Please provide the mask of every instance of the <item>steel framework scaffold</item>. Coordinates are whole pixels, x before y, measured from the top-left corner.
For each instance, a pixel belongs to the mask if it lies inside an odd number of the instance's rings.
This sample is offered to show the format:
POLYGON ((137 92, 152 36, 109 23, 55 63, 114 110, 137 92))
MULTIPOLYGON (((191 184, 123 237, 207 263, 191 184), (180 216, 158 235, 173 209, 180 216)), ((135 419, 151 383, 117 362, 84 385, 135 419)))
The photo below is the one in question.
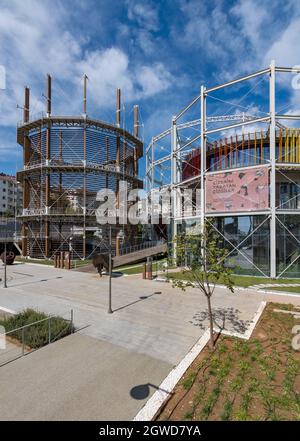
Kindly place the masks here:
MULTIPOLYGON (((91 118, 87 113, 87 77, 84 75, 83 114, 79 116, 55 116, 51 114, 52 95, 51 90, 51 76, 47 75, 47 112, 34 119, 30 119, 29 106, 30 92, 28 87, 25 88, 25 96, 23 120, 17 127, 17 141, 23 148, 23 169, 18 172, 17 179, 23 184, 23 211, 19 218, 22 222, 22 250, 24 256, 52 258, 57 251, 72 251, 74 258, 86 259, 96 250, 107 249, 108 239, 108 227, 102 227, 100 236, 95 213, 98 206, 96 199, 97 192, 104 188, 112 189, 117 195, 118 204, 119 181, 126 181, 129 189, 143 187, 142 181, 138 177, 138 160, 143 156, 143 143, 139 138, 138 106, 134 106, 134 129, 133 134, 121 127, 121 90, 117 89, 116 123, 112 124, 91 118)), ((118 232, 122 229, 127 243, 133 244, 137 238, 136 226, 119 224, 113 225, 113 241, 117 255, 120 247, 118 232)))
POLYGON ((229 251, 227 262, 239 272, 273 277, 292 276, 300 277, 300 130, 296 127, 288 127, 284 124, 296 124, 300 119, 300 115, 276 111, 275 98, 276 74, 299 73, 299 68, 277 67, 273 60, 269 67, 237 79, 209 88, 201 86, 200 93, 172 119, 171 127, 153 138, 146 149, 146 189, 149 195, 157 189, 169 188, 173 196, 173 205, 171 215, 170 239, 174 239, 178 231, 193 229, 196 224, 201 229, 206 219, 211 223, 224 242, 229 251), (224 103, 227 102, 211 94, 217 91, 225 91, 235 85, 247 84, 255 79, 259 82, 267 79, 267 112, 252 112, 248 110, 233 114, 210 115, 207 111, 207 99, 211 98, 224 103), (232 186, 238 180, 256 173, 262 174, 262 170, 266 170, 268 196, 264 206, 256 201, 250 201, 247 191, 243 196, 245 203, 241 204, 238 210, 233 200, 221 207, 214 205, 210 183, 221 179, 232 178, 232 186), (182 195, 185 189, 200 190, 200 204, 192 197, 193 210, 185 211, 182 205, 182 195), (200 109, 200 118, 185 121, 188 115, 198 105, 200 109), (185 136, 185 129, 193 129, 198 131, 196 136, 185 136))

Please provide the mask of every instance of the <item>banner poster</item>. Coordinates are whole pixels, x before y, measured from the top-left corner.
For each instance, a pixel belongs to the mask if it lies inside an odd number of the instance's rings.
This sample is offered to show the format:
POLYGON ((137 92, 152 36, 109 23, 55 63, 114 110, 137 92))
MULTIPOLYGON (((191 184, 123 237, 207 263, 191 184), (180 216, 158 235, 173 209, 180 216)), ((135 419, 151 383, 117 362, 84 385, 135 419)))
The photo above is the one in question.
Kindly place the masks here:
POLYGON ((269 208, 269 169, 265 167, 259 167, 246 170, 240 170, 206 175, 205 190, 206 188, 206 213, 239 212, 262 210, 269 208))

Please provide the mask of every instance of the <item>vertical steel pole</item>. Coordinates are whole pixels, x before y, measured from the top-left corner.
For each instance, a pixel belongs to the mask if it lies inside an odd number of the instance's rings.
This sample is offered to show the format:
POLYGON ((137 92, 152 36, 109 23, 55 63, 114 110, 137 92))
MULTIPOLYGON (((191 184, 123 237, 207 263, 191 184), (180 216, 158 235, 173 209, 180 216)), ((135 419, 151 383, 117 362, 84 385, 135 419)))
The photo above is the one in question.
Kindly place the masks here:
MULTIPOLYGON (((86 120, 85 118, 83 129, 83 168, 84 166, 83 175, 83 228, 82 249, 82 255, 83 259, 86 259, 86 227, 87 205, 87 172, 86 168, 87 160, 87 127, 86 120)), ((86 114, 85 117, 86 119, 86 114)))
MULTIPOLYGON (((25 87, 24 106, 23 121, 25 123, 29 122, 30 116, 30 89, 27 87, 25 87)), ((30 145, 31 147, 30 138, 24 133, 24 138, 23 161, 23 167, 29 164, 30 160, 30 145)), ((22 255, 27 257, 28 233, 28 227, 27 225, 23 220, 22 225, 22 255)), ((30 195, 29 184, 28 179, 24 179, 23 186, 23 210, 27 209, 29 205, 29 199, 30 195)))
POLYGON ((276 123, 276 116, 275 95, 275 62, 273 59, 270 65, 269 90, 269 102, 270 124, 270 161, 271 165, 270 178, 270 207, 271 211, 270 230, 270 274, 271 278, 276 278, 276 123))
MULTIPOLYGON (((149 157, 149 185, 150 199, 148 199, 147 209, 148 211, 148 217, 149 215, 149 208, 150 206, 150 211, 151 221, 152 223, 152 218, 153 214, 152 210, 153 206, 153 202, 154 178, 154 168, 153 164, 154 160, 154 143, 153 138, 152 136, 151 143, 151 160, 149 157)), ((152 238, 153 234, 151 231, 151 236, 152 238)))
POLYGON ((200 132, 201 136, 200 140, 201 144, 201 161, 200 168, 201 166, 200 185, 200 197, 201 195, 200 201, 201 205, 200 210, 201 208, 200 215, 200 221, 201 233, 203 234, 204 225, 205 219, 205 182, 206 160, 206 133, 205 135, 206 127, 206 112, 205 91, 205 87, 201 85, 200 98, 200 113, 201 123, 200 132))
POLYGON ((110 225, 109 234, 109 301, 108 312, 110 315, 113 311, 112 310, 112 291, 111 287, 112 277, 112 254, 111 256, 112 250, 112 234, 111 227, 110 225))
POLYGON ((148 197, 149 189, 149 172, 148 167, 149 169, 149 160, 148 162, 149 149, 146 153, 146 178, 145 182, 146 192, 147 197, 148 197))
MULTIPOLYGON (((200 116, 201 120, 200 125, 201 125, 200 130, 201 155, 200 160, 201 158, 200 171, 201 171, 200 178, 200 205, 201 203, 200 212, 200 230, 202 235, 204 234, 205 220, 205 182, 206 160, 206 113, 205 88, 202 84, 200 92, 200 116)), ((202 258, 202 262, 204 263, 205 255, 205 247, 204 240, 202 240, 201 247, 202 258)))
POLYGON ((82 256, 84 260, 86 257, 86 227, 87 205, 86 200, 87 188, 86 190, 87 182, 87 174, 86 170, 87 156, 87 126, 86 122, 87 114, 87 80, 88 78, 86 74, 84 76, 84 85, 83 108, 84 115, 83 138, 83 164, 84 168, 83 175, 83 227, 82 250, 82 256))
POLYGON ((24 124, 25 123, 29 122, 30 116, 30 89, 27 87, 25 87, 24 100, 23 118, 23 120, 24 124))
POLYGON ((134 135, 137 139, 139 136, 139 109, 138 105, 134 105, 134 135))
MULTIPOLYGON (((48 216, 50 213, 50 197, 51 177, 51 173, 50 169, 47 169, 45 177, 46 180, 45 185, 45 213, 44 232, 45 236, 44 243, 44 257, 48 258, 50 254, 50 221, 48 216)), ((51 118, 52 94, 52 80, 50 75, 48 73, 47 78, 47 116, 49 119, 47 128, 46 133, 46 166, 50 165, 51 159, 51 123, 50 116, 51 118)), ((43 171, 42 166, 42 154, 41 157, 41 173, 40 175, 42 180, 43 171)), ((42 197, 42 184, 40 187, 40 197, 42 197)), ((42 204, 40 208, 42 209, 42 204)))
POLYGON ((151 146, 151 190, 155 189, 154 188, 154 165, 153 165, 155 157, 154 156, 154 142, 152 137, 151 146))
POLYGON ((88 78, 86 74, 84 76, 84 88, 83 105, 83 111, 85 117, 87 114, 87 78, 88 78))
POLYGON ((177 190, 175 185, 177 181, 177 161, 176 157, 177 149, 177 133, 176 118, 174 117, 172 118, 171 141, 171 191, 172 213, 171 213, 173 220, 172 242, 173 244, 173 259, 176 260, 176 245, 174 242, 177 235, 177 225, 176 221, 177 209, 177 196, 176 192, 177 190))
POLYGON ((121 89, 117 88, 116 93, 116 99, 117 103, 116 110, 116 123, 117 127, 120 127, 121 125, 121 89))
POLYGON ((48 73, 47 76, 47 112, 47 116, 48 118, 51 116, 52 98, 52 79, 50 75, 48 73))

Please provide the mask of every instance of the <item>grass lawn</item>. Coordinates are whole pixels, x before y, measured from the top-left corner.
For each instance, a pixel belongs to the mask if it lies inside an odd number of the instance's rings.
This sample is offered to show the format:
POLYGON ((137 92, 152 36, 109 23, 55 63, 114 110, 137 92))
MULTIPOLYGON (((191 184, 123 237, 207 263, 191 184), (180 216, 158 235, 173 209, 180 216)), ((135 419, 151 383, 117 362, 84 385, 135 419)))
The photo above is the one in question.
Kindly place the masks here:
POLYGON ((88 265, 92 263, 92 260, 90 259, 83 260, 81 259, 75 259, 77 260, 72 260, 72 268, 76 268, 88 265))
POLYGON ((274 311, 274 309, 289 310, 296 310, 296 306, 269 303, 266 308, 253 333, 250 340, 246 341, 236 338, 220 336, 213 351, 206 347, 199 355, 184 375, 176 387, 173 394, 157 419, 174 421, 181 420, 264 420, 300 420, 300 351, 295 351, 292 347, 292 327, 300 323, 299 318, 295 319, 293 315, 274 311))
POLYGON ((38 264, 53 266, 54 266, 54 264, 53 260, 47 259, 27 259, 20 256, 17 256, 15 260, 17 262, 29 263, 38 264))
MULTIPOLYGON (((143 269, 143 263, 139 263, 141 264, 134 264, 130 266, 126 266, 115 268, 114 269, 114 270, 119 271, 125 274, 138 274, 142 273, 143 269)), ((167 259, 163 259, 158 261, 154 261, 152 264, 152 270, 154 275, 157 270, 160 271, 163 269, 162 265, 166 260, 167 259)))
MULTIPOLYGON (((236 286, 244 287, 248 287, 253 285, 262 284, 270 284, 275 283, 273 284, 286 283, 300 283, 300 279, 273 279, 260 277, 250 276, 232 275, 233 279, 236 286)), ((178 272, 173 272, 168 274, 168 279, 176 279, 189 280, 189 275, 180 271, 178 272)), ((220 280, 219 284, 222 284, 222 280, 220 280)))
MULTIPOLYGON (((22 258, 21 256, 17 256, 15 260, 18 262, 29 263, 46 265, 50 266, 54 266, 54 261, 50 259, 30 259, 22 258)), ((72 260, 72 268, 76 268, 90 264, 92 261, 89 259, 85 260, 77 259, 76 260, 72 260)))
POLYGON ((272 287, 268 288, 273 291, 282 291, 296 293, 300 294, 300 286, 298 287, 286 287, 282 286, 284 287, 274 287, 270 288, 272 287))

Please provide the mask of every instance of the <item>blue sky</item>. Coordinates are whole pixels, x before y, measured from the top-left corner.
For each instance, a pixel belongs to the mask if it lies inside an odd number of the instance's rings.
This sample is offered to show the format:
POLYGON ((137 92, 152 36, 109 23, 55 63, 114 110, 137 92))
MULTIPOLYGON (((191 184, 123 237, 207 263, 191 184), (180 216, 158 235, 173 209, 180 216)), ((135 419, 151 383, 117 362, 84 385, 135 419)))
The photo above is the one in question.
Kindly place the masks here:
MULTIPOLYGON (((80 114, 82 110, 82 77, 85 72, 88 76, 88 114, 98 118, 114 122, 115 100, 115 87, 121 87, 122 93, 124 123, 127 129, 132 130, 133 104, 139 104, 141 118, 143 122, 145 145, 156 134, 169 126, 172 115, 176 113, 197 94, 201 85, 211 86, 269 65, 271 59, 275 58, 277 65, 292 66, 300 64, 299 32, 300 28, 300 3, 296 1, 261 1, 252 0, 232 1, 168 0, 164 1, 68 0, 0 0, 0 64, 6 68, 6 90, 0 90, 0 171, 14 173, 22 164, 22 153, 16 142, 16 125, 23 113, 15 107, 23 104, 23 86, 28 85, 31 89, 31 110, 33 114, 44 110, 45 102, 42 95, 45 90, 45 75, 49 72, 53 77, 53 114, 80 114)), ((279 78, 278 105, 289 112, 297 112, 300 105, 300 91, 290 89, 290 82, 279 78)), ((266 92, 261 84, 256 84, 254 95, 248 94, 242 106, 255 112, 265 112, 266 92)), ((219 94, 217 98, 235 103, 248 91, 244 86, 237 89, 230 95, 219 94)), ((213 101, 211 109, 212 113, 229 111, 223 101, 213 101)), ((234 113, 241 109, 238 104, 229 110, 234 113)), ((141 174, 145 171, 142 161, 141 174)))

